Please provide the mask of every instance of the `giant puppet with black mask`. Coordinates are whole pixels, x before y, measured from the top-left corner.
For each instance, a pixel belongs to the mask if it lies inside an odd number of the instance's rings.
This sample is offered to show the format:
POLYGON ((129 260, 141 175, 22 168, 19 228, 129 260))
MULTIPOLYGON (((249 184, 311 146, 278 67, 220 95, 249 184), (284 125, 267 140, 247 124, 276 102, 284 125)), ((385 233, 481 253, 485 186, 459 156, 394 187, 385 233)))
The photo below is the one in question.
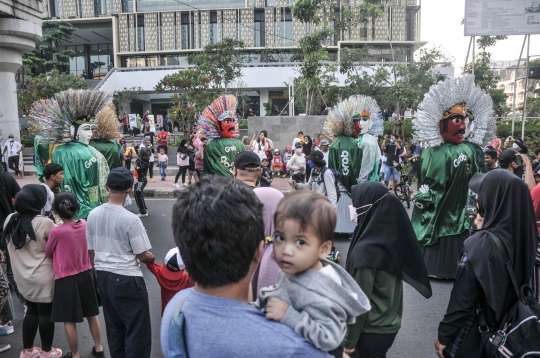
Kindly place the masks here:
POLYGON ((64 172, 64 180, 60 190, 72 192, 76 197, 81 206, 78 217, 86 219, 90 211, 108 200, 108 196, 105 185, 109 170, 105 157, 97 150, 89 145, 92 135, 95 117, 111 100, 111 96, 105 92, 89 90, 68 90, 55 95, 53 99, 36 102, 30 112, 30 119, 40 128, 41 140, 51 144, 63 144, 56 147, 52 153, 52 162, 62 165, 64 172))
POLYGON ((411 220, 422 250, 429 276, 448 279, 455 278, 459 254, 463 247, 463 243, 469 234, 470 222, 466 214, 465 209, 468 198, 468 181, 479 169, 472 145, 481 146, 489 142, 491 133, 492 101, 489 95, 475 85, 473 76, 447 80, 431 87, 419 107, 417 118, 413 120, 414 139, 424 143, 425 147, 419 159, 418 182, 418 192, 413 199, 415 206, 411 220), (470 143, 464 143, 465 138, 470 143))
POLYGON ((198 124, 198 133, 199 138, 208 138, 209 142, 204 146, 203 168, 205 174, 229 177, 233 177, 234 160, 237 154, 245 150, 244 144, 238 139, 239 133, 236 114, 237 100, 235 96, 230 94, 221 96, 216 99, 204 110, 199 119, 198 124))

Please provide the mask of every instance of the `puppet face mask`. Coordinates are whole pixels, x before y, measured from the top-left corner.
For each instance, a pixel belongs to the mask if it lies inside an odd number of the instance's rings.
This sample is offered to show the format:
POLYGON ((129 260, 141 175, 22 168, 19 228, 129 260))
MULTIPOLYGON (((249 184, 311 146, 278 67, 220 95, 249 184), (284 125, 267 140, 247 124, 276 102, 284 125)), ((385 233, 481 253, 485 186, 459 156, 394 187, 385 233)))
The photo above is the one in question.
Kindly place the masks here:
POLYGON ((92 133, 93 125, 89 123, 83 123, 78 126, 79 127, 73 126, 72 125, 72 130, 74 133, 76 129, 75 140, 83 144, 88 145, 92 137, 92 133))
POLYGON ((350 136, 357 139, 362 129, 362 126, 360 122, 360 120, 357 116, 356 120, 354 117, 353 120, 353 131, 350 136))
POLYGON ((228 138, 233 138, 237 135, 235 133, 236 129, 236 125, 235 121, 234 116, 228 114, 222 118, 222 117, 225 113, 223 114, 218 119, 219 128, 221 136, 221 137, 228 138))
POLYGON ((442 136, 445 141, 450 143, 459 144, 463 143, 463 142, 469 122, 469 120, 466 108, 466 104, 458 104, 453 107, 445 112, 442 119, 439 123, 440 127, 440 132, 442 136))

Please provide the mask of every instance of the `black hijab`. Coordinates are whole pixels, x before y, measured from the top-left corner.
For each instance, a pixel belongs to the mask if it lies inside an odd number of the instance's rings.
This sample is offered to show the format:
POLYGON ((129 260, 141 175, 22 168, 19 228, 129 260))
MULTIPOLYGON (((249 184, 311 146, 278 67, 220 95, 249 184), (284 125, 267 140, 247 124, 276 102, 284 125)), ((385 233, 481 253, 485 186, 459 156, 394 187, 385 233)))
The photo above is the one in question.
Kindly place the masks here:
POLYGON ((516 280, 519 286, 529 283, 533 271, 538 235, 531 197, 527 185, 513 173, 503 169, 491 171, 484 176, 477 194, 479 211, 484 214, 484 222, 482 228, 464 242, 464 248, 474 272, 484 291, 488 305, 495 313, 496 319, 500 320, 505 312, 517 298, 508 275, 503 258, 493 240, 493 234, 500 238, 508 250, 516 280))
POLYGON ((14 206, 16 213, 11 216, 4 231, 3 243, 3 247, 7 246, 11 238, 16 249, 21 249, 26 243, 27 235, 32 240, 36 241, 35 234, 31 222, 39 214, 46 203, 47 197, 47 189, 42 185, 34 184, 30 184, 25 186, 16 194, 14 206))
POLYGON ((187 146, 188 140, 186 139, 182 139, 179 146, 178 145, 177 152, 184 154, 189 154, 189 152, 187 146))
POLYGON ((431 297, 432 292, 425 265, 417 238, 407 213, 399 199, 382 184, 378 182, 367 182, 352 187, 352 202, 355 209, 379 201, 370 208, 368 212, 357 217, 358 224, 354 231, 347 258, 346 269, 352 276, 356 268, 368 267, 393 274, 402 279, 414 288, 426 298, 431 297))
POLYGON ((312 141, 311 137, 306 135, 305 137, 304 135, 303 153, 307 156, 311 153, 312 147, 312 141))

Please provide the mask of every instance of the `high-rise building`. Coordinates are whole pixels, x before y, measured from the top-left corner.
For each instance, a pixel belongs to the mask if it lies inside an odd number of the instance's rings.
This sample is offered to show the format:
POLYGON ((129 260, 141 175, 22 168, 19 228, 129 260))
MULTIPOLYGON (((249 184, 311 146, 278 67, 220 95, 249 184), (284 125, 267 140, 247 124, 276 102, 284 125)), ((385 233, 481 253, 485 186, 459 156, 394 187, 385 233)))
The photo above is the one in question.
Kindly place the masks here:
MULTIPOLYGON (((77 52, 70 62, 70 72, 98 82, 99 89, 112 91, 140 85, 147 94, 139 96, 141 108, 133 108, 140 112, 146 108, 155 113, 164 111, 168 105, 170 95, 154 94, 153 90, 156 83, 166 75, 188 66, 187 55, 199 51, 207 44, 216 43, 226 38, 242 40, 246 46, 246 61, 242 80, 248 89, 256 113, 260 113, 264 103, 273 97, 278 100, 291 77, 297 76, 295 69, 299 65, 297 53, 299 40, 314 27, 300 22, 292 16, 290 6, 295 0, 45 0, 45 20, 58 19, 70 22, 78 28, 66 46, 77 52)), ((341 48, 354 46, 369 45, 370 62, 407 62, 412 58, 414 51, 426 43, 420 41, 420 0, 383 0, 386 15, 376 19, 360 20, 358 25, 334 37, 326 47, 331 61, 336 61, 341 48)), ((348 6, 358 13, 362 0, 343 0, 335 11, 339 12, 348 6)), ((338 78, 342 84, 345 78, 338 78)))

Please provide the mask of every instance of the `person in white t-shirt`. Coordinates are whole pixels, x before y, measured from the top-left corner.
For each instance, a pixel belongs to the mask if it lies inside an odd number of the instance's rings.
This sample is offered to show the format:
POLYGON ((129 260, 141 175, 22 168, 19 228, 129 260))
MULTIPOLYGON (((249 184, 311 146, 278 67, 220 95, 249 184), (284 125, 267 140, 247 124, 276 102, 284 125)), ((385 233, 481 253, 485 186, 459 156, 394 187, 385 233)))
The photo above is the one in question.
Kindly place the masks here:
POLYGON ((3 154, 4 156, 7 151, 8 153, 8 167, 15 171, 16 177, 22 177, 22 173, 19 169, 20 161, 20 153, 25 147, 19 142, 14 140, 14 135, 9 133, 8 139, 5 143, 3 154))
POLYGON ((151 246, 145 229, 140 219, 134 214, 124 208, 125 199, 133 189, 133 174, 125 168, 119 167, 110 171, 106 185, 109 195, 109 201, 94 209, 89 214, 87 220, 87 240, 90 257, 97 274, 97 285, 102 301, 109 348, 111 357, 132 357, 149 358, 151 353, 151 325, 149 307, 148 293, 140 266, 140 262, 147 263, 155 261, 155 255, 150 252, 151 246))

